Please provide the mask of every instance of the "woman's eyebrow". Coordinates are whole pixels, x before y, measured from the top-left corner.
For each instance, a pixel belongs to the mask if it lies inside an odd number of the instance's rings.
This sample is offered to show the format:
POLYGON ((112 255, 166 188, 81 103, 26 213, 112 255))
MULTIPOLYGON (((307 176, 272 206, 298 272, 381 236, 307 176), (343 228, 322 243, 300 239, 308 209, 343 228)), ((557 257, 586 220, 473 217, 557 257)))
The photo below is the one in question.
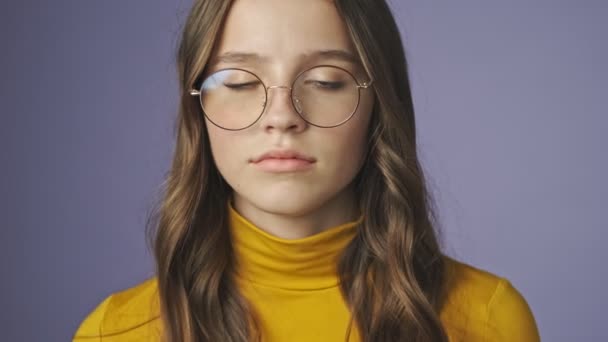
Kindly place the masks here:
MULTIPOLYGON (((247 62, 264 63, 269 63, 272 57, 250 52, 229 51, 210 59, 208 65, 213 66, 220 63, 243 63, 247 62)), ((301 59, 332 59, 355 64, 359 63, 358 59, 349 51, 338 49, 327 49, 325 50, 318 50, 307 52, 300 54, 301 59)))
POLYGON ((271 59, 267 56, 262 56, 256 53, 243 52, 233 51, 228 51, 218 56, 211 58, 208 64, 212 66, 221 63, 241 63, 254 61, 257 62, 267 62, 271 59))
POLYGON ((302 58, 319 59, 329 59, 338 60, 346 62, 356 64, 360 61, 350 52, 345 50, 337 49, 330 49, 328 50, 319 50, 302 54, 302 58))

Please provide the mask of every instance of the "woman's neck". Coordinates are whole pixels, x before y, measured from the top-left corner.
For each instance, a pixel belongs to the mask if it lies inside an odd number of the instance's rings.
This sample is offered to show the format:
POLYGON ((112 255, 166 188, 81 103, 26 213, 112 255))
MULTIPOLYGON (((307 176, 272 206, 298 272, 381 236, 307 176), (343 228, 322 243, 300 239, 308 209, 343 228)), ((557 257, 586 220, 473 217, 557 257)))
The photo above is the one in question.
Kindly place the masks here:
POLYGON ((263 230, 241 215, 229 204, 230 231, 234 258, 234 269, 237 280, 249 285, 256 284, 267 288, 273 288, 292 291, 305 291, 326 289, 337 285, 341 282, 337 268, 340 258, 345 249, 356 235, 363 219, 362 215, 355 221, 351 221, 328 227, 319 233, 302 238, 289 239, 281 238, 263 230))
POLYGON ((317 234, 330 227, 332 227, 355 220, 361 215, 357 207, 353 188, 350 186, 331 199, 322 204, 314 203, 314 209, 303 208, 298 211, 289 212, 285 210, 281 211, 264 208, 261 208, 245 198, 234 192, 231 202, 237 212, 261 229, 274 236, 285 239, 297 239, 306 237, 317 234))

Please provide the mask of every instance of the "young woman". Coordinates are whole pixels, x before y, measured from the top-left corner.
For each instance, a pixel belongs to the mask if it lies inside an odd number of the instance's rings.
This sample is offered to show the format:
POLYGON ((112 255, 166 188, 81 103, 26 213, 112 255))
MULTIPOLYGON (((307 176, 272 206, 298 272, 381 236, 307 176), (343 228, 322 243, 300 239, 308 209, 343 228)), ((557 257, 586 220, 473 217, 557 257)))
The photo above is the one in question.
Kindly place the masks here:
POLYGON ((450 258, 441 253, 436 233, 431 203, 417 155, 414 114, 405 57, 397 26, 385 2, 377 0, 196 0, 186 23, 177 57, 181 94, 175 157, 153 228, 156 276, 128 289, 111 294, 82 322, 74 337, 75 341, 307 341, 539 341, 536 323, 524 298, 507 279, 450 258))

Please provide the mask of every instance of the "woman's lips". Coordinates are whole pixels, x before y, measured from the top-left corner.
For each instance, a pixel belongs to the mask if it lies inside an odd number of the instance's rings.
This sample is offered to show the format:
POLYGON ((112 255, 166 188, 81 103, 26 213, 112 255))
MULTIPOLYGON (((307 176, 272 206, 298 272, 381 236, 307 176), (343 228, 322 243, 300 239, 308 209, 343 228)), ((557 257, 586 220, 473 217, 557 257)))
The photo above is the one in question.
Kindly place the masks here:
POLYGON ((314 162, 302 159, 294 158, 266 158, 252 164, 258 169, 262 171, 275 173, 286 172, 298 172, 305 171, 309 170, 313 168, 314 162))

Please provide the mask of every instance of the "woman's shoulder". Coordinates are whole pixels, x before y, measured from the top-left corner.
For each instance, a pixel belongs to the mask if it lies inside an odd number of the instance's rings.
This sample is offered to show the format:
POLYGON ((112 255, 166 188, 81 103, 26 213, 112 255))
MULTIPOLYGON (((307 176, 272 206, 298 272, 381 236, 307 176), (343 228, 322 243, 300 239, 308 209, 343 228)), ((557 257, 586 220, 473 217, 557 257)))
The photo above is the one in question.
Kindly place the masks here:
POLYGON ((452 340, 459 341, 508 341, 535 342, 540 340, 538 329, 532 312, 526 300, 519 290, 506 278, 450 257, 446 257, 446 297, 440 316, 452 340))
POLYGON ((157 281, 156 277, 151 277, 131 287, 112 293, 99 302, 87 315, 81 322, 73 337, 73 341, 89 341, 93 338, 108 337, 112 336, 129 339, 138 338, 146 338, 150 340, 158 336, 160 324, 157 281))

